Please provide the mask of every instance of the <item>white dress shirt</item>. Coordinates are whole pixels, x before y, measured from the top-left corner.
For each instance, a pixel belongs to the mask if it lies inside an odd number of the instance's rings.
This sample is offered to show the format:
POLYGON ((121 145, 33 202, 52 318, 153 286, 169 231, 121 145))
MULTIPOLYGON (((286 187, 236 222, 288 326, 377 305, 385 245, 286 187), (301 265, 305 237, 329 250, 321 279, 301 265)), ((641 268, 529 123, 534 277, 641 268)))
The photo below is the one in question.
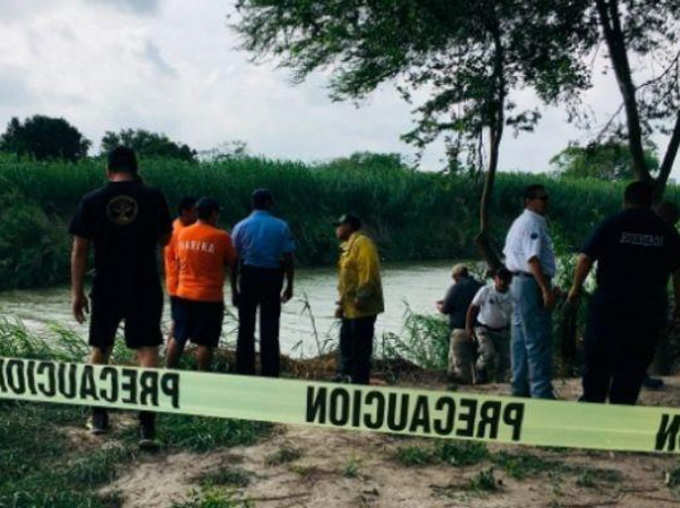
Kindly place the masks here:
POLYGON ((545 217, 526 208, 523 213, 515 219, 507 235, 503 252, 505 256, 506 266, 511 272, 521 272, 530 273, 528 261, 535 256, 539 260, 543 274, 550 279, 555 275, 556 268, 553 244, 549 236, 545 217))

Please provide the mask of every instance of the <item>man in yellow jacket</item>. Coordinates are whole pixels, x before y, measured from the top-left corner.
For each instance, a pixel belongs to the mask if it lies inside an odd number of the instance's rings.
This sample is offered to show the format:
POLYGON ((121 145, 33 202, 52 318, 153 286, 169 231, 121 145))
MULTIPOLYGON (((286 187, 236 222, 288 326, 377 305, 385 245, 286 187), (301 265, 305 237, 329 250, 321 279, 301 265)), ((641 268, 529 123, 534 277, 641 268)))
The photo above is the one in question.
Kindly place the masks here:
POLYGON ((384 312, 384 307, 378 251, 374 242, 360 231, 361 221, 356 215, 344 214, 335 222, 337 239, 341 242, 341 253, 338 264, 339 280, 338 284, 339 296, 335 316, 342 319, 340 334, 340 351, 337 381, 349 381, 355 384, 369 384, 375 320, 378 314, 384 312))

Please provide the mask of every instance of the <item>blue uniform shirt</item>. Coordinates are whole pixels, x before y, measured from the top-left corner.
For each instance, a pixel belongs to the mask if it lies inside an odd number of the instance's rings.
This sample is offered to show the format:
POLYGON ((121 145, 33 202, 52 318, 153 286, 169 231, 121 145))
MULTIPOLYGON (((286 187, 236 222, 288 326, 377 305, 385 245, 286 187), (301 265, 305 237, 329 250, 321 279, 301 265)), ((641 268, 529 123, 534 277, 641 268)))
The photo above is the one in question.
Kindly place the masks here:
POLYGON ((260 210, 255 210, 246 218, 236 224, 232 232, 232 237, 238 257, 245 265, 262 268, 280 268, 283 255, 294 251, 295 247, 293 238, 287 223, 280 219, 273 217, 268 211, 260 210))

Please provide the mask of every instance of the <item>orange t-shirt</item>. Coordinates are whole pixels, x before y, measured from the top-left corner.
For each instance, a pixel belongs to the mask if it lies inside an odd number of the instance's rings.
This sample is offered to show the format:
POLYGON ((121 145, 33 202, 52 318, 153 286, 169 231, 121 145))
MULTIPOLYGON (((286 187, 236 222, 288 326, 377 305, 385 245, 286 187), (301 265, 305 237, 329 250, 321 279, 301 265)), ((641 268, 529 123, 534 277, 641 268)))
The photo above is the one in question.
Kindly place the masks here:
POLYGON ((164 262, 166 287, 168 295, 172 296, 176 296, 179 279, 179 268, 176 257, 176 251, 175 246, 178 234, 185 227, 179 218, 175 218, 172 225, 173 229, 172 234, 169 242, 164 249, 164 262))
POLYGON ((202 222, 180 229, 175 246, 176 254, 179 265, 179 282, 176 296, 190 300, 199 301, 217 302, 223 300, 223 287, 225 275, 225 266, 232 266, 236 259, 236 253, 229 234, 225 231, 202 222))

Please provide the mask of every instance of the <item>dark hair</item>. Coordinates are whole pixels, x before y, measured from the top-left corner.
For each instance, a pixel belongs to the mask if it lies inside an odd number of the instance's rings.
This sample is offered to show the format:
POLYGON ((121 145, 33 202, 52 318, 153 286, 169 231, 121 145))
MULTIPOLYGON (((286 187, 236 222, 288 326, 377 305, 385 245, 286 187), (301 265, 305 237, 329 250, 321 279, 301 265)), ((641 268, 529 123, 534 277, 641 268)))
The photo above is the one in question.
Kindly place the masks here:
POLYGON ((200 220, 207 221, 215 211, 219 211, 219 205, 217 201, 211 198, 207 197, 202 197, 197 201, 195 206, 197 211, 197 216, 200 220))
POLYGON ((662 201, 655 209, 655 211, 658 216, 667 223, 672 226, 674 226, 680 218, 680 210, 673 202, 669 201, 662 201))
POLYGON ((541 184, 533 184, 526 187, 524 191, 524 200, 530 200, 535 199, 540 191, 545 191, 545 186, 541 184))
POLYGON ((501 267, 497 269, 496 269, 493 274, 494 277, 498 277, 503 280, 507 280, 507 281, 511 280, 513 276, 512 272, 505 267, 501 267))
POLYGON ((109 171, 114 172, 124 172, 136 175, 138 171, 138 165, 135 153, 131 148, 123 146, 118 146, 108 153, 108 160, 107 162, 109 171))
POLYGON ((641 181, 636 181, 629 184, 626 188, 624 194, 624 203, 627 205, 649 208, 651 206, 653 199, 653 187, 649 182, 641 181))
POLYGON ((259 210, 268 209, 273 203, 273 197, 271 191, 267 189, 261 188, 255 190, 252 194, 251 198, 252 200, 252 208, 259 210))
POLYGON ((190 210, 194 208, 196 204, 196 200, 194 197, 184 196, 180 201, 178 207, 178 212, 180 215, 186 210, 190 210))

